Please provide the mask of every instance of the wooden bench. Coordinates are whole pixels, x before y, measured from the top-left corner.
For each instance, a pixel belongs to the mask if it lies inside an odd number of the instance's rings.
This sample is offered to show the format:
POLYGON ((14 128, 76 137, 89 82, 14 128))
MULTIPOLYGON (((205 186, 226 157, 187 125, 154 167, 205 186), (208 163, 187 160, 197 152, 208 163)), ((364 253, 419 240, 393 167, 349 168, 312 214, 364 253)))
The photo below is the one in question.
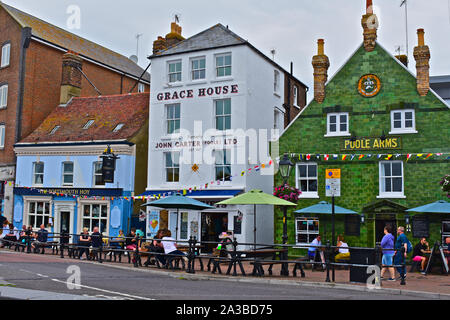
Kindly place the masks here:
POLYGON ((258 276, 264 276, 264 271, 263 266, 265 266, 269 265, 269 269, 268 270, 270 276, 274 273, 272 271, 273 265, 294 264, 293 276, 297 278, 297 270, 298 268, 301 272, 301 277, 304 278, 305 276, 304 269, 303 271, 302 263, 299 263, 306 261, 303 259, 296 259, 298 260, 288 261, 265 261, 257 260, 253 262, 250 262, 250 264, 255 266, 254 270, 253 275, 258 276))

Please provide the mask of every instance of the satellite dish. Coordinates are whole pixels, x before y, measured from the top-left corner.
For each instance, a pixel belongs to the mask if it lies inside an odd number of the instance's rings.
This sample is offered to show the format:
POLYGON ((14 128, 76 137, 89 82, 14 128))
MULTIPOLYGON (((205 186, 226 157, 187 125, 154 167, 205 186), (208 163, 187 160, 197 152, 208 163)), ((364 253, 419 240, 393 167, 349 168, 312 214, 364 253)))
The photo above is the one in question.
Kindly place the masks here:
POLYGON ((131 55, 129 58, 130 60, 137 64, 138 62, 138 57, 135 55, 131 55))

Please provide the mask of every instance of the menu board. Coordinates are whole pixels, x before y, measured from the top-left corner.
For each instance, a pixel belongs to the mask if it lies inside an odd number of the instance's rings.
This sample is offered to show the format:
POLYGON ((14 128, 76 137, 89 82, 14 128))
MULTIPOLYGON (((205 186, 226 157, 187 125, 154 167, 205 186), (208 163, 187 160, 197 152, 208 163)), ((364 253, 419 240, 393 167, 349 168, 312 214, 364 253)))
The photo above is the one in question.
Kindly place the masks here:
POLYGON ((234 225, 233 223, 234 227, 234 234, 241 234, 242 232, 242 221, 239 216, 234 216, 234 225))
POLYGON ((421 217, 415 216, 412 220, 412 229, 413 237, 416 238, 423 238, 421 237, 429 238, 429 221, 427 217, 421 217))

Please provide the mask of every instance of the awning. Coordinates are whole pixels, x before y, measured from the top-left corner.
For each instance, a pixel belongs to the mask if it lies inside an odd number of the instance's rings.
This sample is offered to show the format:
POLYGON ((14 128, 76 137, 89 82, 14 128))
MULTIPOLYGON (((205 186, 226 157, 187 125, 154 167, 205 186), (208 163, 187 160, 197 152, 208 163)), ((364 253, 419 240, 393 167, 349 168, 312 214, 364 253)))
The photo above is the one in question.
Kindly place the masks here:
MULTIPOLYGON (((185 196, 193 198, 201 198, 224 199, 233 197, 240 193, 244 191, 240 189, 241 190, 199 190, 193 191, 185 190, 185 196)), ((155 190, 151 191, 147 191, 138 196, 151 197, 165 197, 177 194, 177 193, 184 194, 184 192, 179 190, 178 191, 174 190, 168 191, 170 190, 155 190)))

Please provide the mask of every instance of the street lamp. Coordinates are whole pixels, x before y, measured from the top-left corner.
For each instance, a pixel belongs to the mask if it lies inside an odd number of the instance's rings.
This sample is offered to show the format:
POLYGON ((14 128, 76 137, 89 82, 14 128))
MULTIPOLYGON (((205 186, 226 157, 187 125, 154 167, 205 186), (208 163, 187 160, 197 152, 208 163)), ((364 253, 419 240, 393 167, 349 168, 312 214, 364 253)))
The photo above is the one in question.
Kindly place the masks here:
MULTIPOLYGON (((279 168, 280 174, 283 180, 283 185, 286 185, 288 183, 291 170, 294 165, 291 161, 288 155, 289 154, 284 154, 283 158, 280 160, 279 164, 279 168)), ((283 244, 287 244, 288 239, 287 230, 287 207, 283 205, 283 234, 282 238, 283 244)), ((288 266, 287 264, 283 264, 282 269, 282 275, 287 276, 289 275, 288 266)), ((287 253, 286 253, 283 259, 287 261, 287 253)))

